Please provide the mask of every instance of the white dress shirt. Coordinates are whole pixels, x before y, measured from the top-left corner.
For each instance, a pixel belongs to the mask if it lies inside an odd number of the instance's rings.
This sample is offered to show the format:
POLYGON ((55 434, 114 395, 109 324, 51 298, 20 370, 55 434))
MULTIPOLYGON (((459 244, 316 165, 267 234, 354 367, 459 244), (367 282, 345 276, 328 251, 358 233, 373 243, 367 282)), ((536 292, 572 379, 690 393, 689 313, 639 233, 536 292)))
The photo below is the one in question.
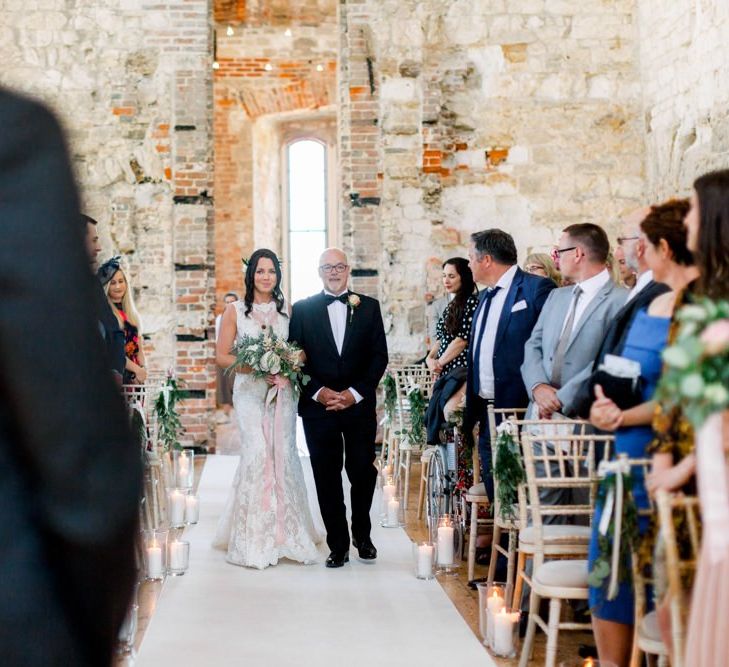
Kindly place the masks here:
MULTIPOLYGON (((334 301, 327 306, 330 325, 339 356, 341 356, 346 328, 349 306, 341 301, 334 301)), ((358 403, 364 399, 358 392, 351 387, 349 389, 355 399, 355 403, 358 403)), ((338 294, 334 294, 324 289, 324 294, 336 297, 338 297, 347 292, 347 289, 338 294)), ((311 398, 316 401, 321 390, 320 388, 311 398)))
POLYGON ((633 298, 653 280, 653 274, 652 270, 648 270, 638 276, 635 286, 630 290, 626 303, 630 301, 633 298))
MULTIPOLYGON (((493 287, 500 287, 499 291, 492 298, 485 326, 480 350, 479 369, 479 395, 483 398, 494 399, 494 382, 493 360, 495 341, 498 325, 507 296, 518 267, 514 265, 505 272, 493 287)), ((480 330, 483 314, 483 310, 474 324, 476 333, 480 330)))
MULTIPOLYGON (((610 279, 610 275, 607 269, 604 270, 592 277, 584 281, 577 283, 574 287, 581 287, 582 293, 577 303, 575 311, 575 316, 573 320, 573 331, 591 302, 596 296, 600 290, 610 279)), ((565 321, 562 326, 562 332, 569 318, 569 310, 565 317, 565 321)))

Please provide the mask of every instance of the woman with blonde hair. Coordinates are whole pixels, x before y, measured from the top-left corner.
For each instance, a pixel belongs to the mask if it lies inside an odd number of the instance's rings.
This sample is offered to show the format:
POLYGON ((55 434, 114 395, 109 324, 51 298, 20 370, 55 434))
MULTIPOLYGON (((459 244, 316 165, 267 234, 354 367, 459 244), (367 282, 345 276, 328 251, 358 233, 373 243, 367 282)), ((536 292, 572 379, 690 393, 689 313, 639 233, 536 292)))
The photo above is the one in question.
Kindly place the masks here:
POLYGON ((106 261, 99 269, 98 276, 105 288, 107 298, 119 323, 124 332, 126 361, 123 377, 124 384, 144 384, 147 378, 147 371, 145 367, 145 358, 141 343, 141 322, 126 275, 120 264, 118 256, 106 261))
POLYGON ((547 253, 530 253, 527 257, 524 263, 523 270, 528 273, 551 279, 558 287, 561 286, 561 276, 552 259, 547 253))

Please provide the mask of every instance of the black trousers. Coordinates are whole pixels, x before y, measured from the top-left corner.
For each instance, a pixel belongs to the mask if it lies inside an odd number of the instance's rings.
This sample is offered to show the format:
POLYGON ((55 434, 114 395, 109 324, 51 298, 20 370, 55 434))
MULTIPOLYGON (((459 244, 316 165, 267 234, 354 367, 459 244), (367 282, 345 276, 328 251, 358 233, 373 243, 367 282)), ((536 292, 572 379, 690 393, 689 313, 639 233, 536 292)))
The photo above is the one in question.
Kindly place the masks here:
POLYGON ((320 509, 327 533, 327 544, 331 550, 342 551, 349 549, 350 540, 345 507, 341 473, 344 466, 351 485, 352 537, 359 541, 369 538, 371 529, 370 510, 378 472, 374 466, 375 456, 376 416, 352 417, 345 411, 321 418, 303 418, 303 424, 311 461, 320 509))

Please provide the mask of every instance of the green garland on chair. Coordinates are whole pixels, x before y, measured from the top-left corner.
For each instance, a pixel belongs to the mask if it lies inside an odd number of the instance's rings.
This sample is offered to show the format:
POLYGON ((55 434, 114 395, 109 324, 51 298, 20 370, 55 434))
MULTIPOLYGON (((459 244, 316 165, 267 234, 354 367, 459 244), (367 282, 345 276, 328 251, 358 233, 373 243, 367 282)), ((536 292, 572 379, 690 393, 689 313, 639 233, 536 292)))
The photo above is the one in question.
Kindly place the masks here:
POLYGON ((525 472, 519 451, 519 447, 514 435, 517 428, 512 422, 505 420, 497 428, 496 454, 493 475, 497 489, 497 499, 500 506, 500 518, 504 520, 512 520, 516 518, 514 506, 518 501, 518 487, 525 482, 525 472))
POLYGON ((410 444, 416 445, 425 441, 425 418, 426 402, 422 391, 418 385, 412 385, 408 390, 407 396, 410 415, 410 429, 400 433, 410 444))
MULTIPOLYGON (((633 481, 631 474, 627 473, 617 473, 608 475, 601 480, 597 499, 603 510, 610 509, 605 507, 606 500, 611 489, 617 497, 617 476, 622 474, 623 482, 623 509, 620 536, 620 549, 618 573, 618 582, 630 581, 632 577, 631 568, 632 553, 636 550, 640 539, 638 529, 638 514, 632 491, 633 481)), ((598 529, 598 554, 588 575, 588 585, 595 588, 607 588, 612 571, 611 559, 615 528, 615 521, 611 519, 605 535, 598 529)))
POLYGON ((159 429, 158 436, 163 445, 163 450, 167 452, 173 449, 182 450, 182 447, 178 440, 178 435, 184 431, 176 405, 184 396, 175 377, 170 373, 155 402, 155 413, 159 429))
POLYGON ((391 425, 394 421, 394 417, 397 400, 397 391, 395 378, 388 370, 382 380, 382 385, 384 392, 384 406, 386 417, 391 425))

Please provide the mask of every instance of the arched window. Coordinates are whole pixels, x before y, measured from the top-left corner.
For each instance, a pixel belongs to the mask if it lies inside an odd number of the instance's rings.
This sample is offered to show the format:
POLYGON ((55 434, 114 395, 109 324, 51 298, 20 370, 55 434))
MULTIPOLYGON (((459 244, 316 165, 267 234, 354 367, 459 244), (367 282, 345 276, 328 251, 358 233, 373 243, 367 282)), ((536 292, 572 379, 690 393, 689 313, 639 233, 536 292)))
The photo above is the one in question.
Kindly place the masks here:
POLYGON ((285 204, 287 224, 285 230, 286 255, 288 260, 287 285, 291 304, 322 289, 317 269, 318 256, 330 243, 328 219, 328 152, 325 143, 312 139, 299 139, 286 145, 286 199, 285 204))

